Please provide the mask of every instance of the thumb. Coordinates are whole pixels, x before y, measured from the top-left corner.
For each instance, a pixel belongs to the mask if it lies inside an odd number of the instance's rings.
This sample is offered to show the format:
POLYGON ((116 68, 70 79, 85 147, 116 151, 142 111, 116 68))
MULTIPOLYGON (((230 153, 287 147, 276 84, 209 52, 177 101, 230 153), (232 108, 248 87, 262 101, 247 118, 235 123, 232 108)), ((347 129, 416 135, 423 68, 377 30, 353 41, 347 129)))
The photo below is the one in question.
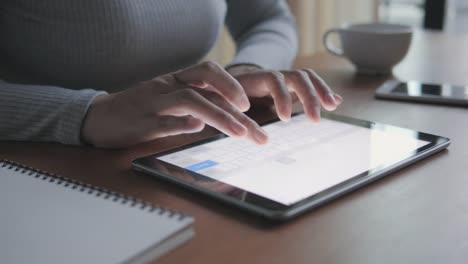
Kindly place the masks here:
POLYGON ((191 116, 182 116, 178 117, 172 116, 160 116, 155 122, 151 122, 151 125, 147 128, 149 128, 149 138, 153 139, 161 137, 165 137, 174 135, 192 133, 200 132, 205 127, 205 123, 199 119, 191 116))

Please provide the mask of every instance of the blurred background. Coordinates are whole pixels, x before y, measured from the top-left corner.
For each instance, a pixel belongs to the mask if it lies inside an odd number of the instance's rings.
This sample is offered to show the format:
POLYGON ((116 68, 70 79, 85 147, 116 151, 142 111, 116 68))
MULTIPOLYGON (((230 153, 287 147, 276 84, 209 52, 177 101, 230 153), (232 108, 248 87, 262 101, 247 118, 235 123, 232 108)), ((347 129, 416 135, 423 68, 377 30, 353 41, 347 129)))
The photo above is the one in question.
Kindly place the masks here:
MULTIPOLYGON (((326 30, 352 23, 367 22, 382 22, 404 24, 420 29, 448 31, 463 34, 468 32, 468 0, 289 0, 290 7, 296 18, 299 32, 299 55, 303 56, 312 54, 323 50, 322 36, 326 30)), ((226 30, 215 47, 209 54, 208 59, 216 61, 223 65, 228 63, 233 57, 235 46, 226 30)))

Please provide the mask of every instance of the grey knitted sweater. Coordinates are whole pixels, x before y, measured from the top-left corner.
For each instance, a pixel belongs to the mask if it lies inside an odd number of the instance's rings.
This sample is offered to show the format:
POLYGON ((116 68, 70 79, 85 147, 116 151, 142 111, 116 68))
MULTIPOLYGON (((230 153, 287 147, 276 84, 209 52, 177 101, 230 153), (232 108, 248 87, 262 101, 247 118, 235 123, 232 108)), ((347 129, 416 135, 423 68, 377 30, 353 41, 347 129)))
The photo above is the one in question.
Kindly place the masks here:
POLYGON ((252 63, 266 68, 277 69, 289 67, 294 57, 297 47, 294 21, 285 2, 280 0, 44 0, 0 0, 0 140, 54 141, 69 144, 79 144, 81 127, 88 108, 94 97, 101 93, 117 91, 138 82, 197 63, 212 49, 225 23, 235 40, 237 52, 232 64, 252 63))

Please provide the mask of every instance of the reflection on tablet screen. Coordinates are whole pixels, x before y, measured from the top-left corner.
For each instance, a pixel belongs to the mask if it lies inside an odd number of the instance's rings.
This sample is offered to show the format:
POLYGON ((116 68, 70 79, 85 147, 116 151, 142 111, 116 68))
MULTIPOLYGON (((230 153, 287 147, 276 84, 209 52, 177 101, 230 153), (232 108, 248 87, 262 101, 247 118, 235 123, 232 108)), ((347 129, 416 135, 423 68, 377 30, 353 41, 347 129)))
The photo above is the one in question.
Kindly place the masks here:
POLYGON ((395 162, 430 142, 416 139, 415 135, 392 131, 366 128, 323 118, 319 124, 312 124, 303 114, 295 116, 288 122, 276 122, 262 127, 269 133, 270 139, 266 146, 257 146, 244 139, 225 138, 159 157, 158 159, 169 163, 270 199, 285 205, 290 205, 305 198, 320 192, 364 172, 375 168, 380 165, 395 162))

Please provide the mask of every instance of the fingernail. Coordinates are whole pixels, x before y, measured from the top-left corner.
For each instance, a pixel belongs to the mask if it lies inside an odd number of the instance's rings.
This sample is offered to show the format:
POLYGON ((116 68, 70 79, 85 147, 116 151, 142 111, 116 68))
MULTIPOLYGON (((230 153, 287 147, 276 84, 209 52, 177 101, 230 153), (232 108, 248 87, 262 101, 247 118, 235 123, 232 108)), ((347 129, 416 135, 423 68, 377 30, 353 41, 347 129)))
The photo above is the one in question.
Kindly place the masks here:
POLYGON ((259 127, 254 131, 254 133, 253 135, 256 141, 257 142, 261 144, 265 144, 268 140, 268 135, 264 130, 259 127))
POLYGON ((334 94, 334 98, 337 103, 340 104, 343 102, 343 98, 339 95, 338 94, 334 94))
POLYGON ((236 101, 237 106, 238 106, 240 111, 247 111, 250 107, 250 103, 247 97, 241 96, 243 97, 238 97, 238 99, 236 101))
POLYGON ((244 136, 246 133, 247 132, 246 127, 237 122, 233 121, 230 125, 231 129, 234 131, 235 135, 240 136, 244 136))
POLYGON ((291 118, 291 113, 283 113, 280 115, 279 113, 278 116, 279 116, 281 120, 286 122, 290 120, 291 118))

